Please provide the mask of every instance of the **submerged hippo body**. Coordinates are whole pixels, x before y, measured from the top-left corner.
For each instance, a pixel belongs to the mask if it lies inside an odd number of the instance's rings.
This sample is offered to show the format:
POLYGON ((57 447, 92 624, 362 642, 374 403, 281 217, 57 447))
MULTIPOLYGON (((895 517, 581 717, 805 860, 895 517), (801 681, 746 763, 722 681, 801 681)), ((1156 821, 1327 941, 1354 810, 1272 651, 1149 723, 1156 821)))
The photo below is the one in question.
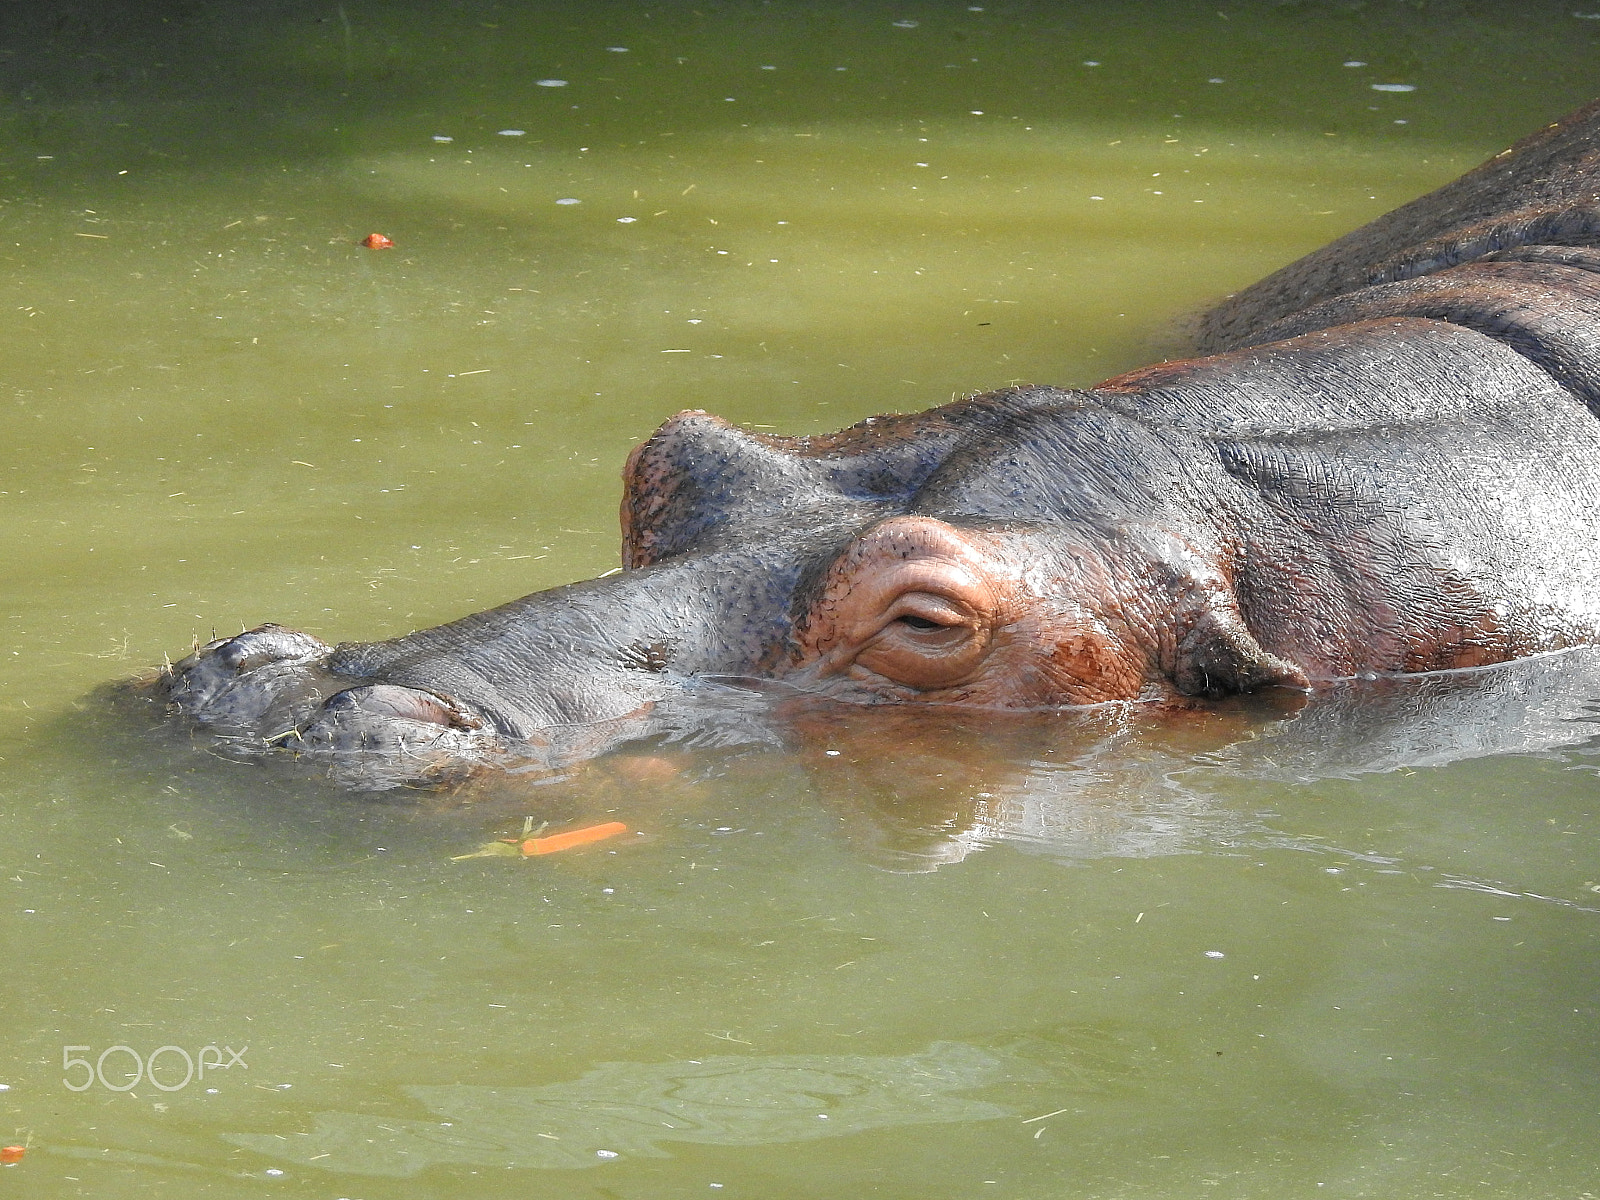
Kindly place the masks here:
POLYGON ((633 453, 625 470, 622 575, 559 588, 392 641, 331 647, 272 625, 206 645, 161 674, 155 693, 217 737, 242 749, 286 748, 325 763, 341 782, 366 787, 446 779, 481 763, 580 759, 642 730, 684 702, 752 678, 848 701, 1032 708, 1215 695, 1348 677, 1482 666, 1600 640, 1600 104, 1549 127, 1464 177, 1266 279, 1201 319, 1202 357, 1133 371, 1086 391, 1028 387, 981 395, 916 415, 874 418, 830 436, 787 438, 744 432, 703 413, 680 413, 633 453))

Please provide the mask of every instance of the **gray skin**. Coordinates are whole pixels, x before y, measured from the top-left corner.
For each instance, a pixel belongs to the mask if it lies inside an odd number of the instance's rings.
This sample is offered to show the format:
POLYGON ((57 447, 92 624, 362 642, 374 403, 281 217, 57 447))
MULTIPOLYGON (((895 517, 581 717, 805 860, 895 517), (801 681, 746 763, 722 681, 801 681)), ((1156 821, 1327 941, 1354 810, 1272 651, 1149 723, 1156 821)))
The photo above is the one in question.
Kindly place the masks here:
POLYGON ((554 589, 394 641, 330 646, 271 624, 200 647, 150 685, 170 708, 238 752, 288 750, 323 766, 339 784, 367 789, 442 782, 484 766, 561 765, 690 721, 684 714, 754 680, 846 701, 1021 709, 1212 696, 1345 678, 1478 667, 1600 640, 1600 103, 1597 103, 1550 126, 1461 178, 1233 296, 1200 320, 1201 358, 1159 364, 1080 391, 1035 387, 992 392, 915 415, 874 418, 830 436, 782 438, 740 431, 705 413, 679 413, 633 453, 625 471, 622 575, 554 589))

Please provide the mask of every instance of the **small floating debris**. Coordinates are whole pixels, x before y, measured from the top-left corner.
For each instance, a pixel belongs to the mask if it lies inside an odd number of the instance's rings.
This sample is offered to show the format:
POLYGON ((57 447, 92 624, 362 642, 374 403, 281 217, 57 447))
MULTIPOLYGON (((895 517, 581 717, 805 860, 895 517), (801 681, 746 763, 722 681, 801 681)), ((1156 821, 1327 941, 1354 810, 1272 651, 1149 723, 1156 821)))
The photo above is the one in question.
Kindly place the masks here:
POLYGON ((583 202, 577 198, 566 197, 556 199, 554 203, 565 206, 578 205, 583 202))
POLYGON ((26 1154, 26 1147, 21 1145, 9 1145, 0 1148, 0 1163, 11 1164, 20 1162, 26 1154))
POLYGON ((557 852, 603 840, 626 832, 628 827, 624 822, 615 821, 550 835, 528 839, 522 842, 520 848, 522 855, 533 856, 557 852))
POLYGON ((628 827, 624 822, 616 821, 541 836, 546 826, 542 824, 535 828, 533 818, 525 819, 522 835, 518 837, 503 838, 483 845, 473 852, 452 857, 452 862, 481 857, 531 857, 554 853, 594 843, 626 832, 628 827))
POLYGON ((395 244, 392 239, 382 233, 369 233, 359 244, 370 249, 393 249, 395 244))
POLYGON ((536 81, 537 86, 549 88, 558 88, 568 86, 568 81, 561 79, 541 79, 536 81))
POLYGON ((432 135, 431 140, 437 143, 450 143, 454 141, 453 136, 443 135, 432 135))
POLYGON ((1368 65, 1365 61, 1357 60, 1347 60, 1342 65, 1347 68, 1360 68, 1368 65))
POLYGON ((497 132, 497 136, 508 137, 522 137, 526 135, 526 130, 516 129, 504 129, 497 132))
POLYGON ((1415 85, 1394 83, 1386 84, 1373 84, 1369 85, 1372 90, 1391 93, 1408 93, 1416 90, 1415 85))
POLYGON ((624 46, 607 46, 606 51, 614 53, 629 53, 629 48, 624 46))
POLYGON ((911 19, 903 19, 892 22, 893 26, 897 28, 908 29, 918 28, 921 22, 911 19))
POLYGON ((630 216, 616 218, 618 223, 633 223, 637 221, 637 218, 630 216))

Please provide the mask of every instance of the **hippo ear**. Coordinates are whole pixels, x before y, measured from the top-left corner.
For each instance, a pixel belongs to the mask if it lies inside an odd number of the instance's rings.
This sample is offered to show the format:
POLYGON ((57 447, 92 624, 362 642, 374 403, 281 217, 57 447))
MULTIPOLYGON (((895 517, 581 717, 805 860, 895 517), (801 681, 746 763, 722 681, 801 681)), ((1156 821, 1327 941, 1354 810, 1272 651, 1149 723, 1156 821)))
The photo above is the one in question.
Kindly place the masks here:
POLYGON ((742 431, 718 417, 695 411, 679 413, 632 453, 624 470, 625 491, 621 509, 624 566, 635 570, 701 545, 718 527, 775 517, 792 523, 807 511, 837 511, 841 503, 906 505, 961 441, 1021 411, 1047 403, 1061 394, 1048 389, 1018 389, 966 399, 918 414, 869 418, 838 433, 808 437, 786 437, 742 431))
POLYGON ((1205 608, 1177 646, 1172 676, 1178 691, 1186 695, 1219 696, 1275 685, 1302 688, 1310 686, 1306 673, 1293 663, 1268 653, 1248 630, 1238 612, 1233 606, 1205 608))
POLYGON ((632 452, 624 469, 624 494, 622 502, 623 564, 628 570, 644 567, 690 549, 731 516, 754 517, 798 501, 811 485, 792 458, 763 438, 743 432, 722 419, 700 412, 681 412, 632 452))

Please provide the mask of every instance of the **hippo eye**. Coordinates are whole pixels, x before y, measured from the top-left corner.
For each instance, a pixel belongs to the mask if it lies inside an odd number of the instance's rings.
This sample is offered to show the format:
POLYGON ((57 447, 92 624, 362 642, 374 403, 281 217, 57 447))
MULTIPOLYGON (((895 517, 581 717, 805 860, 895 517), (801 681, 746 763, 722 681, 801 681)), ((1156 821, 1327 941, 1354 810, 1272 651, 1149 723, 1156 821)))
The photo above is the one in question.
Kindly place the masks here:
POLYGON ((968 606, 953 598, 925 592, 910 592, 897 598, 876 634, 866 641, 855 657, 857 665, 902 684, 924 690, 952 686, 967 676, 981 660, 989 638, 968 606))
POLYGON ((909 697, 909 693, 939 693, 977 680, 997 637, 1007 626, 1000 597, 1013 586, 1014 567, 995 553, 986 535, 960 530, 931 517, 895 517, 865 531, 840 554, 796 630, 795 663, 805 668, 813 661, 819 681, 841 676, 840 688, 860 687, 865 694, 909 697))

